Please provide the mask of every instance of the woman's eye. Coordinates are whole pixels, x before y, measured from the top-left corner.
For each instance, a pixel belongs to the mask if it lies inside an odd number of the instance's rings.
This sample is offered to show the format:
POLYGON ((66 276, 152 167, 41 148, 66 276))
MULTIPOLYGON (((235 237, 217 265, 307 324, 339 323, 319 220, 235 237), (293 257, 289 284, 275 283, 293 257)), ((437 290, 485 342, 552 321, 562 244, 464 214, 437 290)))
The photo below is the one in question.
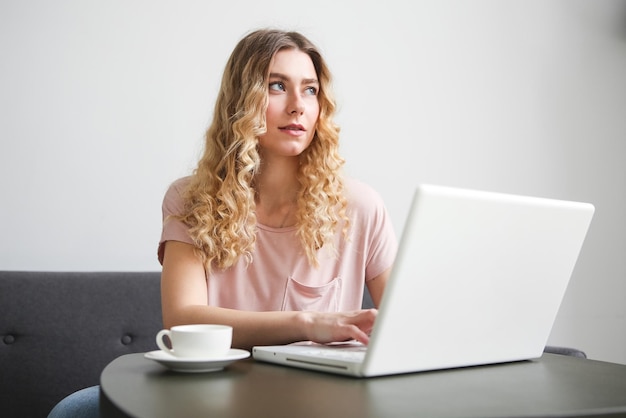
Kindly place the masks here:
POLYGON ((285 87, 283 83, 281 82, 273 82, 269 84, 269 88, 270 90, 279 91, 284 91, 285 89, 285 87))
POLYGON ((307 87, 305 90, 306 94, 316 96, 318 91, 316 87, 307 87))

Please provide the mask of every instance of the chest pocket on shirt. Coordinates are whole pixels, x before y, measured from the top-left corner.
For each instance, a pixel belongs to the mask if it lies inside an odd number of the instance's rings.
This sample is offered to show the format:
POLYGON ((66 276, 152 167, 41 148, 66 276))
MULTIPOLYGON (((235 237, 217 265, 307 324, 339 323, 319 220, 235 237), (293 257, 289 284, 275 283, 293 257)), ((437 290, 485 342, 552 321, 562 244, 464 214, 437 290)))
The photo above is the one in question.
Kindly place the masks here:
POLYGON ((304 285, 290 276, 287 281, 282 307, 283 311, 315 311, 336 312, 338 309, 341 291, 341 280, 339 277, 335 278, 330 282, 322 286, 310 286, 304 285))

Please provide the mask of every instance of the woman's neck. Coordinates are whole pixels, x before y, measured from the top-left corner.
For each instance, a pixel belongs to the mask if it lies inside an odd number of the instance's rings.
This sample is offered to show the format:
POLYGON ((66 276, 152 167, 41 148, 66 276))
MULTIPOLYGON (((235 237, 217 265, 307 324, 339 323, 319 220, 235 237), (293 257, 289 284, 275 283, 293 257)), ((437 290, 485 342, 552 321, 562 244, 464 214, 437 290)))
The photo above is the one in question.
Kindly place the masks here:
POLYGON ((274 160, 270 162, 264 161, 255 179, 255 186, 256 194, 255 201, 257 209, 256 212, 258 222, 267 226, 278 227, 283 227, 295 224, 296 200, 300 185, 297 179, 298 161, 284 159, 282 160, 274 160))

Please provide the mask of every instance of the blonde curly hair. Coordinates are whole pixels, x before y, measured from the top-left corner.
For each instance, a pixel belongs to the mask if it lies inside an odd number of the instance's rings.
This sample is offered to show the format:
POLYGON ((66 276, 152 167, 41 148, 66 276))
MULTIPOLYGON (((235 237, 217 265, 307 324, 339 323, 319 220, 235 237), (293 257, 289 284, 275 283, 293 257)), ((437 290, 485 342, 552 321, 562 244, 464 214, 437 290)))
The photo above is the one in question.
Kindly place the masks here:
POLYGON ((312 60, 320 85, 318 96, 320 111, 313 140, 310 145, 300 156, 300 166, 297 178, 301 187, 297 197, 297 234, 311 266, 318 266, 317 253, 325 245, 335 254, 334 237, 341 219, 345 235, 349 224, 346 214, 347 203, 344 193, 344 187, 340 171, 345 161, 339 154, 339 128, 333 121, 336 105, 330 89, 331 75, 319 51, 309 40, 299 33, 268 29, 251 32, 238 43, 227 62, 218 96, 215 104, 213 120, 206 133, 204 152, 183 195, 184 213, 178 218, 189 227, 189 232, 208 271, 213 267, 224 269, 233 266, 243 255, 250 263, 256 239, 255 190, 255 176, 260 166, 258 137, 266 132, 266 111, 268 104, 268 79, 271 60, 279 50, 296 49, 307 53, 312 60))

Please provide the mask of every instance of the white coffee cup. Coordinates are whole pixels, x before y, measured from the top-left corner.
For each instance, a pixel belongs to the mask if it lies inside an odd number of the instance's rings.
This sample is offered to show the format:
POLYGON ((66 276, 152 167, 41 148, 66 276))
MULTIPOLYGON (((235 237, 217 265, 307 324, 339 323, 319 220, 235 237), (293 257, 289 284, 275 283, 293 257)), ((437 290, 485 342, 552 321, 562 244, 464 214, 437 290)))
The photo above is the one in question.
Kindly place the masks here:
POLYGON ((204 324, 192 324, 188 325, 175 326, 170 329, 164 329, 159 332, 156 337, 156 342, 160 349, 174 356, 184 358, 201 358, 206 359, 223 357, 227 355, 231 347, 232 341, 232 327, 226 325, 204 324), (170 349, 164 342, 165 335, 169 338, 171 345, 170 349))

